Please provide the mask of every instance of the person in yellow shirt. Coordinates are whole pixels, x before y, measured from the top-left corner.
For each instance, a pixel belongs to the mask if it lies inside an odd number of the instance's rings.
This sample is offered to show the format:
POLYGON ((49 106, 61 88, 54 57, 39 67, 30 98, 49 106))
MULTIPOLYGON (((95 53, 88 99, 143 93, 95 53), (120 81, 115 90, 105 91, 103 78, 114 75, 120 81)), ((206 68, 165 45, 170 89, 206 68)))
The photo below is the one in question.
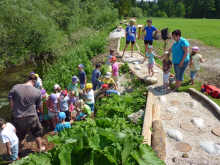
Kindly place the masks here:
POLYGON ((105 84, 109 84, 107 85, 112 84, 113 84, 115 89, 117 89, 117 86, 114 80, 111 76, 111 73, 109 72, 107 72, 105 76, 102 80, 102 82, 105 84))

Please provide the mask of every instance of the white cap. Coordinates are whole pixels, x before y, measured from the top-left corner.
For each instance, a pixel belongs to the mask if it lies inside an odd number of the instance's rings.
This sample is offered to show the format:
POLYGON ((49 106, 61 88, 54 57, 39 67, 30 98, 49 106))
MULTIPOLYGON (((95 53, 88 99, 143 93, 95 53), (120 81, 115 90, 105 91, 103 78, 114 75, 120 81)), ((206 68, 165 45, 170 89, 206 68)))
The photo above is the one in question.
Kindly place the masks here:
POLYGON ((110 78, 111 77, 111 73, 109 72, 107 72, 105 76, 106 78, 110 78))
POLYGON ((195 52, 199 51, 199 47, 198 46, 194 46, 193 48, 192 46, 192 51, 196 51, 195 52))
POLYGON ((60 85, 59 84, 55 84, 54 86, 54 90, 58 89, 59 87, 60 89, 60 85))

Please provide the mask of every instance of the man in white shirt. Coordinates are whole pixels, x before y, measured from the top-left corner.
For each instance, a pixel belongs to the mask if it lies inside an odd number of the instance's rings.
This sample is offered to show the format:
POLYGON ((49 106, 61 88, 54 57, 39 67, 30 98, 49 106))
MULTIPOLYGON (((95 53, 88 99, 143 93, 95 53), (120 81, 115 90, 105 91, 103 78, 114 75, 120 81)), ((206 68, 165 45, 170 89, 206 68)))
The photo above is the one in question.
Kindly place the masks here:
POLYGON ((18 159, 18 154, 19 150, 18 145, 19 147, 19 141, 17 136, 16 135, 16 130, 14 126, 10 123, 6 123, 3 119, 0 119, 0 138, 2 142, 2 143, 6 144, 7 152, 10 158, 10 160, 14 161, 18 159))

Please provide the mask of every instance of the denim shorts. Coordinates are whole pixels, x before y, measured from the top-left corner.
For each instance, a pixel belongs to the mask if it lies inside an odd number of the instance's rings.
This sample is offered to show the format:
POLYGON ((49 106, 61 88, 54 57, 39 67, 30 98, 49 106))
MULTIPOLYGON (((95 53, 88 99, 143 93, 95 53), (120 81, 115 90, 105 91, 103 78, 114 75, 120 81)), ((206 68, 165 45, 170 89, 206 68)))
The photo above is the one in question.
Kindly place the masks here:
POLYGON ((84 89, 85 88, 85 84, 81 84, 80 82, 80 89, 84 89))
POLYGON ((175 77, 177 79, 175 80, 182 81, 184 80, 184 73, 187 67, 189 62, 184 62, 182 67, 179 67, 179 64, 174 64, 175 77))
POLYGON ((19 148, 18 146, 20 145, 17 144, 15 145, 11 148, 11 152, 12 154, 10 156, 10 160, 14 161, 17 160, 18 156, 19 148))
POLYGON ((190 71, 190 76, 192 80, 194 80, 196 76, 197 72, 198 71, 190 71))

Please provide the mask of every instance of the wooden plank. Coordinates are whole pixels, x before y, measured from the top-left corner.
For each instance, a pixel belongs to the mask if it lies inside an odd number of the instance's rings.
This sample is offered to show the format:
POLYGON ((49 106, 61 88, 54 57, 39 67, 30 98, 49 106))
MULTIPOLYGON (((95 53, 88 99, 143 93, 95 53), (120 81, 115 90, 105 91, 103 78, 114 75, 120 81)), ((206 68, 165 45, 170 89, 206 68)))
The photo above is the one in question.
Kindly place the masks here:
POLYGON ((153 102, 152 111, 152 119, 153 121, 158 120, 160 120, 160 106, 157 100, 155 100, 154 104, 153 102))

